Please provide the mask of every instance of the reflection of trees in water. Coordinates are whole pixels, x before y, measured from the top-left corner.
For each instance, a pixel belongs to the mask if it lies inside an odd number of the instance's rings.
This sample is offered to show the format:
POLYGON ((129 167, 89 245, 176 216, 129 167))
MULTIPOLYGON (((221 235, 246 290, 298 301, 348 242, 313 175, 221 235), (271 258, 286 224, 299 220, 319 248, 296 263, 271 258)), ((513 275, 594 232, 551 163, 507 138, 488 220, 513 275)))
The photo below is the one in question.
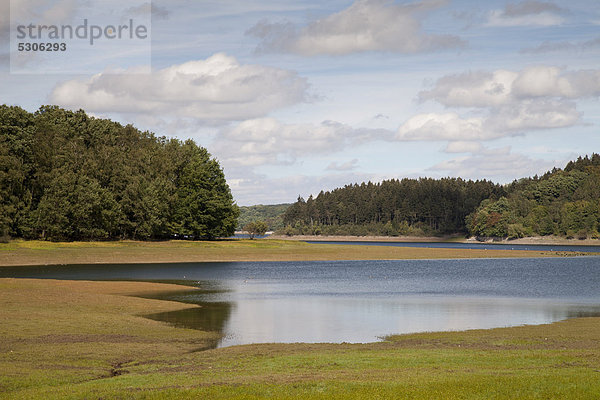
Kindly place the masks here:
POLYGON ((575 318, 590 317, 599 317, 600 315, 600 309, 591 307, 584 309, 571 309, 567 310, 565 319, 575 318))
POLYGON ((600 306, 596 306, 590 305, 591 306, 584 305, 578 306, 574 305, 567 308, 551 309, 547 311, 548 315, 551 317, 552 321, 558 321, 562 320, 575 318, 594 317, 600 317, 600 306))
MULTIPOLYGON (((227 292, 227 290, 215 287, 210 288, 205 290, 196 290, 181 292, 166 292, 149 295, 141 295, 139 297, 178 302, 197 305, 199 307, 187 308, 181 310, 149 314, 144 317, 154 320, 168 323, 178 327, 198 330, 208 332, 217 332, 222 336, 224 333, 225 326, 231 315, 233 303, 229 302, 215 302, 205 301, 209 297, 213 297, 218 294, 227 292)), ((216 348, 220 338, 209 344, 209 348, 216 348)), ((198 282, 198 286, 202 286, 201 282, 198 282)))
POLYGON ((194 329, 205 331, 213 331, 223 333, 225 325, 231 315, 232 303, 220 302, 212 303, 208 302, 199 304, 200 307, 190 308, 174 311, 150 314, 144 317, 159 321, 167 322, 179 327, 194 329))

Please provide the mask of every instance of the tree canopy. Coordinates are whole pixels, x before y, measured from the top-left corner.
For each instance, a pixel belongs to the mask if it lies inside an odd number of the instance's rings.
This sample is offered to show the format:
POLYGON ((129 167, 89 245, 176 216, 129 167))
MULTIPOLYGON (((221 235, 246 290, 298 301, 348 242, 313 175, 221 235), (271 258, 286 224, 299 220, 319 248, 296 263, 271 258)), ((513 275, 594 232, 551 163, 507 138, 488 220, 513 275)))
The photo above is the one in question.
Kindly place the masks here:
POLYGON ((350 185, 327 192, 320 192, 316 198, 310 197, 306 200, 301 197, 287 209, 283 217, 284 222, 287 226, 283 231, 288 234, 381 235, 393 236, 402 235, 442 234, 461 232, 466 233, 465 218, 468 214, 475 210, 482 200, 490 198, 496 199, 505 194, 504 187, 488 181, 475 181, 452 178, 435 179, 422 178, 418 179, 386 180, 380 183, 366 183, 350 185))
POLYGON ((260 236, 264 235, 267 231, 268 229, 268 225, 263 221, 260 220, 256 221, 250 222, 245 225, 243 229, 247 232, 250 238, 250 239, 254 239, 255 236, 260 236))
POLYGON ((507 187, 508 194, 496 200, 485 200, 466 220, 470 234, 474 236, 516 238, 535 235, 555 235, 580 238, 599 237, 598 230, 600 226, 600 155, 594 154, 590 157, 580 157, 575 161, 569 162, 563 170, 556 168, 540 177, 522 179, 514 182, 507 187))
POLYGON ((291 204, 285 204, 265 205, 259 204, 261 205, 245 206, 240 206, 240 215, 238 221, 238 228, 241 230, 248 223, 258 220, 264 221, 267 225, 269 230, 278 230, 284 228, 282 217, 284 213, 291 204))
POLYGON ((83 111, 72 112, 53 106, 44 106, 34 113, 29 113, 21 108, 2 105, 0 109, 0 234, 33 239, 68 240, 192 238, 213 238, 233 235, 239 212, 218 162, 207 151, 191 140, 183 141, 162 137, 108 120, 90 117, 83 111))
POLYGON ((537 235, 554 235, 583 238, 600 236, 600 155, 594 154, 568 163, 564 169, 555 168, 540 177, 524 178, 503 186, 487 181, 469 181, 458 178, 386 180, 380 183, 366 183, 350 185, 304 199, 301 197, 284 212, 283 219, 286 227, 279 232, 291 235, 300 234, 357 235, 413 236, 459 233, 482 237, 515 238, 537 235))

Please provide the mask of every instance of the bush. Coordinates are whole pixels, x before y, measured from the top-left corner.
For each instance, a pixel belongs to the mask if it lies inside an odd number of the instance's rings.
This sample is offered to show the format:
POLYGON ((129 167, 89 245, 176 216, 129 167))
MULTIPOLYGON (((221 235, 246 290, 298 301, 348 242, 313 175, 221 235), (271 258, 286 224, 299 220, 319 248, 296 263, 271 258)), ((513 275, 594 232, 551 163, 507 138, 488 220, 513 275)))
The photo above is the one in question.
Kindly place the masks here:
POLYGON ((517 224, 509 224, 508 227, 508 239, 515 239, 525 237, 527 234, 525 227, 521 224, 519 223, 515 223, 517 224))

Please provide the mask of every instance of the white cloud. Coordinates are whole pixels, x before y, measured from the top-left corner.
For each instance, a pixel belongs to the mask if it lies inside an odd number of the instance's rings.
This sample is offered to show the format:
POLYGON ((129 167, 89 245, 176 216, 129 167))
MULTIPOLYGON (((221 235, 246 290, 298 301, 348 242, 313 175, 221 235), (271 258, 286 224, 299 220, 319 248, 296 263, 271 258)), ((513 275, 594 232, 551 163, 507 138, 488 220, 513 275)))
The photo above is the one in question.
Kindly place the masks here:
POLYGON ((540 97, 554 97, 572 99, 584 97, 600 97, 600 70, 589 70, 567 71, 561 68, 550 66, 534 66, 518 71, 499 70, 492 72, 470 72, 445 76, 439 79, 431 90, 422 91, 419 95, 420 101, 434 100, 448 107, 491 107, 511 104, 519 100, 540 97))
POLYGON ((486 72, 482 71, 448 75, 438 79, 433 89, 420 92, 419 97, 421 101, 434 100, 446 106, 453 107, 479 107, 496 106, 508 103, 511 99, 512 84, 518 76, 518 73, 506 70, 499 70, 492 72, 486 72))
POLYGON ((188 118, 206 123, 218 123, 227 121, 261 117, 276 109, 305 101, 308 96, 308 83, 294 72, 276 68, 257 65, 242 65, 233 57, 220 53, 203 60, 196 60, 154 71, 150 74, 137 73, 133 68, 117 73, 110 72, 97 74, 88 79, 72 80, 59 84, 50 95, 50 102, 69 108, 83 108, 90 112, 105 113, 110 112, 149 115, 168 115, 180 118, 188 118))
POLYGON ((217 136, 211 148, 216 155, 230 166, 240 166, 251 167, 268 164, 273 165, 294 163, 297 158, 314 154, 326 154, 338 152, 350 145, 370 141, 388 139, 394 134, 390 131, 375 129, 358 129, 333 121, 325 121, 319 124, 284 124, 272 118, 261 118, 244 121, 233 128, 222 129, 217 136))
POLYGON ((351 160, 341 164, 336 163, 338 162, 333 162, 327 166, 326 170, 339 171, 347 171, 354 170, 358 165, 358 159, 353 159, 351 160))
POLYGON ((600 96, 600 70, 584 70, 565 72, 561 69, 556 67, 540 66, 528 68, 522 71, 513 83, 513 91, 515 96, 520 98, 535 97, 560 97, 567 98, 596 97, 600 96))
POLYGON ((482 145, 478 142, 470 141, 452 141, 454 142, 449 142, 443 152, 450 153, 474 153, 479 151, 482 149, 482 145))
POLYGON ((272 23, 262 20, 246 33, 262 39, 257 51, 266 52, 288 52, 311 56, 322 54, 337 55, 371 51, 386 51, 402 53, 414 53, 441 49, 463 47, 466 43, 454 35, 434 35, 423 32, 416 14, 440 8, 446 1, 435 0, 423 1, 419 3, 400 5, 388 0, 357 0, 348 8, 318 20, 304 27, 300 28, 290 23, 272 23))
POLYGON ((478 153, 455 158, 441 162, 428 169, 428 170, 452 176, 459 176, 468 179, 490 179, 502 182, 510 182, 516 177, 532 176, 536 174, 541 174, 557 165, 563 165, 564 161, 551 161, 540 159, 534 159, 529 156, 512 152, 510 147, 505 147, 494 149, 482 149, 478 153))
MULTIPOLYGON (((434 100, 447 107, 468 108, 476 117, 464 117, 454 112, 441 114, 435 113, 417 115, 409 119, 399 128, 396 138, 400 140, 434 140, 463 141, 486 140, 524 133, 528 131, 569 127, 580 123, 583 114, 577 110, 576 100, 587 98, 596 98, 600 96, 600 70, 589 70, 567 71, 561 68, 549 66, 533 66, 520 71, 499 70, 491 72, 480 71, 449 75, 440 78, 430 90, 423 91, 418 95, 421 101, 434 100)), ((448 151, 453 151, 454 147, 450 146, 448 151)))
POLYGON ((600 36, 595 38, 583 41, 560 41, 562 42, 554 41, 546 41, 535 47, 522 49, 519 53, 526 54, 536 54, 552 52, 571 51, 586 51, 600 47, 600 36))
MULTIPOLYGON (((583 114, 578 112, 574 103, 566 101, 559 101, 542 99, 520 101, 506 105, 490 108, 487 117, 465 118, 456 113, 438 113, 418 114, 407 120, 397 131, 396 139, 403 141, 459 141, 457 142, 488 140, 521 134, 528 131, 569 127, 578 124, 583 114)), ((455 149, 457 145, 452 145, 449 149, 455 149)), ((460 152, 453 150, 448 150, 448 152, 460 152)))
POLYGON ((568 127, 575 125, 580 121, 582 114, 577 111, 574 103, 565 101, 543 100, 525 100, 512 105, 504 106, 492 111, 487 119, 485 123, 486 129, 491 131, 508 133, 513 132, 520 132, 530 130, 551 129, 568 127))
POLYGON ((420 114, 414 116, 401 125, 396 134, 396 139, 404 141, 417 140, 440 140, 444 141, 469 140, 480 140, 494 138, 483 130, 483 120, 480 118, 461 118, 457 113, 446 113, 442 114, 434 113, 420 114))
POLYGON ((507 4, 503 10, 492 10, 489 14, 486 25, 492 27, 536 26, 552 26, 564 23, 564 19, 560 14, 565 13, 565 10, 552 3, 530 0, 517 3, 513 3, 507 4))

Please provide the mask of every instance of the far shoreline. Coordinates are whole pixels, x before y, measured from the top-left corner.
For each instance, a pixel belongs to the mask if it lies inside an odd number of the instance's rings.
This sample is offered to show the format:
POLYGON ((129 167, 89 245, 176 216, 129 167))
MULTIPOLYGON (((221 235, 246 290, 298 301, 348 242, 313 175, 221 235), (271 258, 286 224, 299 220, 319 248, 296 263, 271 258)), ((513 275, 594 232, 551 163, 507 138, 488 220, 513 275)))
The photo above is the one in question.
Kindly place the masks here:
POLYGON ((420 243, 446 243, 485 244, 512 245, 561 245, 584 246, 600 246, 600 239, 571 239, 553 236, 543 236, 527 237, 515 239, 494 239, 478 240, 474 238, 466 238, 462 236, 444 236, 440 237, 430 236, 423 237, 415 236, 353 236, 333 235, 329 236, 323 235, 298 235, 290 236, 274 234, 263 238, 269 240, 315 241, 352 242, 377 242, 420 243))
MULTIPOLYGON (((15 240, 5 244, 0 244, 0 267, 35 265, 94 264, 178 263, 197 262, 323 261, 368 260, 448 259, 487 258, 527 258, 573 256, 598 256, 600 252, 559 251, 551 249, 536 250, 501 248, 494 249, 478 248, 474 249, 456 248, 430 248, 415 246, 378 246, 352 245, 329 243, 315 244, 307 243, 308 237, 296 237, 296 240, 257 239, 253 240, 248 239, 209 241, 174 241, 152 242, 130 241, 102 242, 55 242, 15 240)), ((320 237, 321 240, 331 240, 333 237, 320 237)))

